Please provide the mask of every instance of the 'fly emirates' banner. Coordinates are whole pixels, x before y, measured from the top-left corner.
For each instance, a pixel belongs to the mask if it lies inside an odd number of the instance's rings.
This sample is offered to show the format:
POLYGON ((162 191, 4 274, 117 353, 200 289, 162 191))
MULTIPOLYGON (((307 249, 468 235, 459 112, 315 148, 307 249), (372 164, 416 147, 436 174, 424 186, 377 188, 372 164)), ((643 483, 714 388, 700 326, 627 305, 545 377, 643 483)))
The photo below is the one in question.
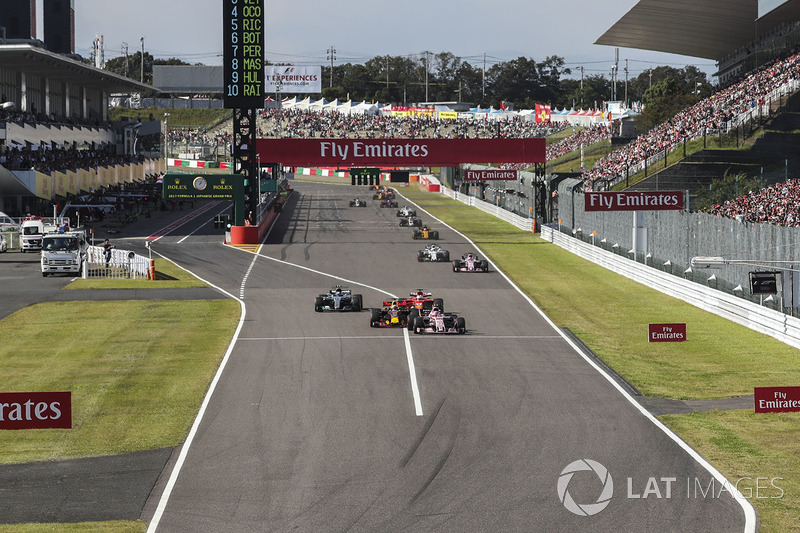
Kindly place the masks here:
POLYGON ((456 166, 462 163, 530 163, 545 162, 545 140, 538 138, 519 139, 257 139, 256 149, 261 162, 280 163, 287 165, 321 165, 340 166, 349 165, 361 167, 380 165, 407 166, 456 166))

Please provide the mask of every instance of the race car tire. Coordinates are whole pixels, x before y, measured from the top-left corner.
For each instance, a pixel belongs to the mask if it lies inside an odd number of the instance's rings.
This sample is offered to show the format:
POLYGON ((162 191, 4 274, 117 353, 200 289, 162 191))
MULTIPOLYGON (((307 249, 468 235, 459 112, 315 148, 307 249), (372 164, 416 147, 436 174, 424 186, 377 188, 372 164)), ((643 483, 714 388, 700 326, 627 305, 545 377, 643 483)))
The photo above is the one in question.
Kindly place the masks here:
POLYGON ((362 311, 362 295, 360 294, 355 294, 357 295, 353 295, 352 304, 353 302, 353 311, 358 312, 362 311))
POLYGON ((370 326, 373 327, 378 327, 378 324, 380 320, 380 310, 378 309, 372 309, 371 312, 370 326))
POLYGON ((412 332, 417 317, 419 317, 419 311, 416 309, 412 309, 409 313, 407 320, 407 329, 412 332))
POLYGON ((438 307, 441 312, 444 312, 444 303, 442 298, 434 298, 433 303, 433 307, 438 307))
POLYGON ((354 207, 355 205, 355 203, 354 202, 350 202, 349 205, 350 207, 354 207))
POLYGON ((483 260, 481 263, 481 266, 484 272, 488 272, 489 270, 489 265, 487 260, 483 260))
POLYGON ((408 225, 407 221, 401 219, 399 222, 399 226, 402 227, 404 227, 408 225))
POLYGON ((463 317, 458 317, 456 320, 456 329, 459 335, 460 334, 464 334, 466 333, 466 329, 465 320, 463 317))
POLYGON ((453 268, 453 272, 454 272, 458 273, 460 270, 460 262, 457 260, 453 260, 455 261, 452 261, 453 268))
POLYGON ((417 257, 417 261, 419 262, 423 262, 424 260, 424 255, 422 252, 418 252, 417 257))
POLYGON ((430 238, 436 240, 440 239, 439 238, 439 235, 438 231, 433 231, 432 233, 431 231, 430 238))
POLYGON ((416 211, 410 211, 408 216, 416 217, 417 216, 416 211))
POLYGON ((422 221, 418 219, 416 220, 415 220, 413 224, 417 227, 421 227, 422 225, 422 221))
POLYGON ((445 251, 443 257, 443 261, 445 262, 449 262, 450 260, 450 256, 449 251, 445 251))
POLYGON ((418 240, 420 238, 420 234, 415 232, 413 235, 413 239, 418 240))
POLYGON ((413 330, 415 334, 421 334, 424 327, 424 318, 419 316, 414 318, 413 325, 413 330))
POLYGON ((379 199, 379 195, 375 194, 377 195, 373 195, 373 200, 375 200, 379 199))
POLYGON ((315 311, 318 312, 322 312, 323 310, 323 298, 321 297, 316 297, 315 302, 315 311))

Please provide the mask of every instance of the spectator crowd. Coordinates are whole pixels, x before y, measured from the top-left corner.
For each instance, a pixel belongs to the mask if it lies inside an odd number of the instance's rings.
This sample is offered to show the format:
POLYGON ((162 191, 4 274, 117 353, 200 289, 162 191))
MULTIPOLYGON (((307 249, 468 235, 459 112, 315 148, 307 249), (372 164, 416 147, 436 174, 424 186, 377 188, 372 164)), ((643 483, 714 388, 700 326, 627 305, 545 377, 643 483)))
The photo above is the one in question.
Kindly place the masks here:
POLYGON ((782 226, 796 227, 800 226, 800 179, 790 179, 783 183, 778 183, 755 192, 751 191, 746 194, 725 202, 720 205, 713 205, 709 212, 713 214, 752 223, 767 223, 782 226))

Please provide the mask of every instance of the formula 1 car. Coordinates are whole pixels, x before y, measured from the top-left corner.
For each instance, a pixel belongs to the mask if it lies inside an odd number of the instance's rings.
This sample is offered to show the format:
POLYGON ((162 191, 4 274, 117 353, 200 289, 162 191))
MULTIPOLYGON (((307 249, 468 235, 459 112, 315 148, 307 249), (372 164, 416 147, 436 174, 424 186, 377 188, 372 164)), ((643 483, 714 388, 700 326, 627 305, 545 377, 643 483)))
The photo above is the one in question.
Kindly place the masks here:
POLYGON ((394 197, 394 192, 390 189, 386 189, 388 190, 382 190, 373 195, 373 199, 376 200, 382 200, 393 199, 394 197))
POLYGON ((397 208, 398 205, 397 202, 390 199, 386 199, 380 203, 380 207, 383 208, 397 208))
POLYGON ((481 260, 477 254, 469 253, 462 256, 460 260, 454 260, 452 263, 454 272, 489 272, 489 265, 487 260, 481 260))
POLYGON ((439 240, 439 234, 437 230, 432 230, 427 226, 422 226, 418 228, 420 229, 415 229, 413 235, 413 239, 417 240, 422 239, 439 240))
POLYGON ((414 317, 411 329, 415 334, 423 334, 427 333, 442 334, 466 334, 466 326, 464 318, 451 313, 444 313, 435 308, 431 313, 426 316, 418 316, 414 317))
POLYGON ((375 328, 380 327, 408 327, 410 310, 408 307, 400 307, 398 300, 392 302, 383 302, 389 304, 379 309, 373 308, 371 312, 370 326, 375 328))
POLYGON ((450 255, 449 251, 441 249, 437 244, 432 244, 427 246, 423 249, 418 251, 417 256, 418 262, 450 262, 450 255))
POLYGON ((319 295, 315 301, 315 312, 332 311, 349 311, 360 312, 362 309, 362 294, 352 294, 352 290, 344 289, 340 286, 336 286, 327 293, 319 295))
POLYGON ((403 206, 405 207, 399 209, 397 212, 396 216, 399 217, 416 217, 416 211, 407 206, 403 206))
POLYGON ((422 227, 422 223, 421 219, 418 219, 411 216, 405 218, 401 218, 399 221, 399 227, 422 227))
POLYGON ((350 207, 366 207, 367 205, 365 201, 361 199, 357 198, 350 201, 349 204, 350 207))

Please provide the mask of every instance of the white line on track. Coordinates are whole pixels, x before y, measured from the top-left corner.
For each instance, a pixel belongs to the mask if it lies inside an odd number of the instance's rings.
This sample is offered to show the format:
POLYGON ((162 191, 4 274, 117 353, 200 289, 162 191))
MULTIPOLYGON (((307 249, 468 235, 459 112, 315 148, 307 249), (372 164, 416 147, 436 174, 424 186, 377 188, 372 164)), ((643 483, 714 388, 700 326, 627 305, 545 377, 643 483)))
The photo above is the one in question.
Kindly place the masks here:
MULTIPOLYGON (((197 228, 188 234, 178 241, 177 240, 177 244, 181 244, 185 240, 192 236, 195 233, 201 229, 207 222, 206 222, 197 227, 197 228)), ((217 212, 215 216, 229 210, 231 208, 228 206, 224 207, 224 208, 217 212)))
MULTIPOLYGON (((259 256, 274 262, 293 267, 310 272, 352 285, 364 287, 386 295, 392 298, 397 298, 397 296, 385 290, 360 282, 321 271, 265 255, 259 256)), ((417 416, 423 416, 421 400, 412 352, 409 337, 408 330, 403 328, 406 352, 413 399, 415 407, 415 412, 417 416)), ((255 254, 259 255, 261 248, 255 254)))
MULTIPOLYGON (((209 387, 187 437, 182 446, 179 454, 153 516, 147 528, 147 533, 155 533, 166 507, 190 448, 218 383, 232 352, 242 328, 246 317, 246 307, 243 300, 237 298, 220 287, 190 272, 194 276, 233 299, 239 302, 241 309, 241 315, 232 339, 227 350, 209 387)), ((159 253, 154 251, 159 256, 175 264, 172 260, 159 253)), ((254 256, 253 263, 258 258, 254 256)))
MULTIPOLYGON (((319 340, 325 340, 348 339, 346 340, 373 339, 383 341, 389 339, 399 339, 399 337, 380 335, 373 335, 369 336, 330 336, 308 337, 267 337, 239 338, 239 341, 259 341, 282 340, 296 340, 300 341, 319 340)), ((414 337, 418 339, 442 339, 456 337, 467 338, 471 341, 485 339, 493 340, 500 339, 546 339, 550 338, 557 339, 563 338, 557 335, 541 335, 501 336, 477 335, 421 335, 414 337)))
MULTIPOLYGON (((704 468, 723 486, 730 487, 730 483, 716 468, 653 415, 626 391, 621 385, 586 354, 558 328, 542 310, 503 272, 487 257, 493 267, 528 303, 576 352, 628 400, 637 410, 695 460, 700 466, 704 468)), ((757 523, 755 510, 750 502, 735 487, 731 487, 731 495, 742 508, 745 520, 744 533, 755 533, 757 523)), ((485 253, 470 239, 462 233, 436 217, 414 202, 398 192, 405 200, 460 236, 472 245, 481 254, 486 257, 485 253)))

